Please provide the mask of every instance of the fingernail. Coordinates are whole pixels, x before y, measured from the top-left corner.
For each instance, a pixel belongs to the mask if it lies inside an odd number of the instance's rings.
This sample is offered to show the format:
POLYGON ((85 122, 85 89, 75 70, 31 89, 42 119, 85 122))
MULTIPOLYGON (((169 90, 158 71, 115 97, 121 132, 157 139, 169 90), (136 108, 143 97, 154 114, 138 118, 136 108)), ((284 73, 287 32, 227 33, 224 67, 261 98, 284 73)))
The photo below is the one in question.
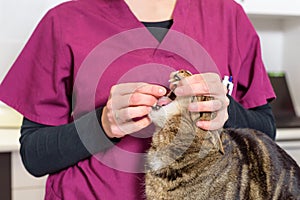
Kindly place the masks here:
POLYGON ((158 90, 159 94, 165 94, 166 92, 166 90, 162 88, 161 88, 158 90))

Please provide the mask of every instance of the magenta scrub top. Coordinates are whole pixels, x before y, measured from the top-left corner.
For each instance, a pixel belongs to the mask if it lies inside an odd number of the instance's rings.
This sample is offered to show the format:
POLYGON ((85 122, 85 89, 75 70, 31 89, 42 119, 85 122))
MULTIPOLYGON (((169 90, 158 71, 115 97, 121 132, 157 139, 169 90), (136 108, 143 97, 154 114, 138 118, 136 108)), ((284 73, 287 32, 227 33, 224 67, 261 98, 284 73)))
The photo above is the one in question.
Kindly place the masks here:
MULTIPOLYGON (((56 126, 68 123, 100 106, 104 106, 108 98, 111 86, 121 82, 133 82, 140 81, 159 84, 167 86, 168 74, 172 71, 184 68, 196 73, 209 72, 217 72, 222 78, 226 75, 233 77, 234 88, 232 95, 234 99, 245 107, 250 108, 266 104, 268 100, 275 97, 261 58, 261 51, 258 36, 246 15, 240 6, 232 0, 178 0, 173 15, 173 25, 162 42, 158 43, 142 23, 137 20, 123 0, 79 0, 64 3, 50 10, 43 18, 0 86, 0 99, 18 111, 30 120, 43 124, 56 126)), ((151 140, 150 135, 137 133, 132 136, 126 136, 115 146, 58 173, 49 175, 47 182, 45 199, 144 199, 143 158, 151 140)))

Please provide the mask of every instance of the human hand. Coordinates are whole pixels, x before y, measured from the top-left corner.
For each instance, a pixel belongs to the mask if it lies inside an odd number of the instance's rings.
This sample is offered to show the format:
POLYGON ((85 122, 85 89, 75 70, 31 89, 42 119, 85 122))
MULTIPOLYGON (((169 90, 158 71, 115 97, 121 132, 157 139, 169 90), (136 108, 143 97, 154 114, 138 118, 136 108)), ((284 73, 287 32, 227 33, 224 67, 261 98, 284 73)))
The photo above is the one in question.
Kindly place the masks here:
POLYGON ((146 127, 151 124, 151 120, 147 116, 151 110, 153 105, 157 103, 158 98, 166 94, 166 90, 164 87, 156 85, 144 83, 122 83, 124 84, 119 84, 112 87, 110 92, 110 96, 105 107, 104 107, 102 115, 102 125, 108 137, 113 138, 120 138, 124 136, 138 131, 146 127))
MULTIPOLYGON (((192 112, 212 112, 216 113, 216 117, 209 121, 198 121, 197 126, 203 129, 208 130, 215 130, 223 127, 228 118, 228 113, 227 109, 229 104, 229 100, 226 95, 227 91, 226 87, 223 85, 218 74, 214 73, 203 73, 201 74, 197 74, 189 76, 183 79, 176 83, 176 87, 175 92, 176 96, 197 96, 202 95, 209 96, 213 97, 213 100, 207 101, 194 102, 189 105, 189 110, 192 112)), ((170 88, 174 87, 171 83, 170 88)))

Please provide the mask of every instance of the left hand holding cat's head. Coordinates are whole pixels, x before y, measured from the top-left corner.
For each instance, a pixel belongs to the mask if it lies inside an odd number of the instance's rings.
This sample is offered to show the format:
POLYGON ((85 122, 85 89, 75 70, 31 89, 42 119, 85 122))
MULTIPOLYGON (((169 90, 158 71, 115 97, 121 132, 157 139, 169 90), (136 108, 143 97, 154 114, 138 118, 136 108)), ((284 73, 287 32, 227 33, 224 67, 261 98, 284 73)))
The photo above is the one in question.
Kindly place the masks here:
POLYGON ((201 74, 197 74, 189 76, 181 80, 176 83, 176 88, 174 91, 177 97, 184 96, 201 96, 201 95, 213 97, 213 100, 207 101, 197 101, 190 103, 189 108, 188 106, 189 111, 194 112, 212 112, 216 113, 216 117, 212 120, 208 121, 198 121, 197 126, 205 130, 214 130, 219 129, 223 127, 228 118, 228 113, 227 109, 229 104, 229 100, 227 96, 227 90, 222 83, 220 78, 218 74, 214 73, 203 73, 201 74))

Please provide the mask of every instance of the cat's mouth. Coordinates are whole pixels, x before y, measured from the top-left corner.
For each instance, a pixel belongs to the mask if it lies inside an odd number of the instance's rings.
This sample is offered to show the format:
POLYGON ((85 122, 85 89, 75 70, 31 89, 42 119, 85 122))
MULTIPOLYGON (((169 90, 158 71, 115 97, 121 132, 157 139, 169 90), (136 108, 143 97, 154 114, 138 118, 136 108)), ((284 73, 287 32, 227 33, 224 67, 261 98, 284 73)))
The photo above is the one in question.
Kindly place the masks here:
POLYGON ((171 79, 170 77, 169 81, 171 84, 171 89, 169 89, 168 93, 164 96, 157 100, 159 101, 153 106, 152 107, 153 110, 158 110, 164 106, 168 105, 170 103, 176 99, 176 95, 175 95, 174 91, 177 87, 177 84, 182 78, 179 74, 185 73, 189 75, 192 75, 191 72, 190 72, 186 70, 178 70, 180 71, 172 72, 171 75, 171 79))
POLYGON ((153 106, 152 107, 153 110, 158 110, 164 106, 168 105, 170 103, 174 100, 176 99, 176 94, 175 96, 174 90, 171 90, 167 93, 168 94, 158 99, 157 103, 153 106))

